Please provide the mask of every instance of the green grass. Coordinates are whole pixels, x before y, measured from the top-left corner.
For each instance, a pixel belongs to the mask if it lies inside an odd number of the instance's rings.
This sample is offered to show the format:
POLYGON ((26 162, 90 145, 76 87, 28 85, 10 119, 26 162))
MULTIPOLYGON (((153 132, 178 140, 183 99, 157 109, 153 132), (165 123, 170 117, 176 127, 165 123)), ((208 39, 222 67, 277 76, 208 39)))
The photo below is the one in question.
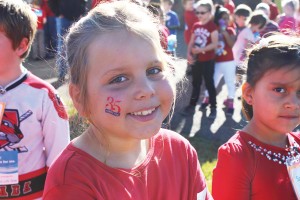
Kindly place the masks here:
POLYGON ((192 138, 188 138, 188 139, 192 145, 193 145, 196 150, 198 154, 199 162, 200 160, 201 167, 206 179, 208 188, 211 193, 212 181, 212 173, 217 161, 217 154, 218 148, 221 144, 219 142, 201 138, 197 137, 198 138, 194 137, 192 138))

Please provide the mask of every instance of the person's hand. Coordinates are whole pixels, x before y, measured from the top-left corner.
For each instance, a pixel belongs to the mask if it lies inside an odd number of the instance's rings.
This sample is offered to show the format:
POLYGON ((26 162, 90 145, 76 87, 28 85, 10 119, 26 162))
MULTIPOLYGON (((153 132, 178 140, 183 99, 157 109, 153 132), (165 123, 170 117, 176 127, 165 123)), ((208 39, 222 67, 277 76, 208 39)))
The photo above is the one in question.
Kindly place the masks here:
POLYGON ((199 52, 200 47, 196 46, 194 46, 194 48, 193 46, 191 50, 192 54, 198 54, 199 52))
POLYGON ((200 53, 204 54, 205 53, 204 48, 198 47, 199 46, 194 46, 191 51, 192 51, 193 54, 200 54, 200 53))
POLYGON ((189 64, 193 64, 195 61, 195 60, 194 56, 190 53, 188 53, 187 58, 187 60, 189 64))

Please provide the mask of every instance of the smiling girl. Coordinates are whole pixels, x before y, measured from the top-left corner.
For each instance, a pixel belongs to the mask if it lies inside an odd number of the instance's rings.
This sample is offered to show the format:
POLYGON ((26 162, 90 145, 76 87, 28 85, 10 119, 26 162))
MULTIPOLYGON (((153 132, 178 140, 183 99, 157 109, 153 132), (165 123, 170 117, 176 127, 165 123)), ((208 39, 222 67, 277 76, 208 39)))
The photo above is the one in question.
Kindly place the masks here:
POLYGON ((163 199, 211 199, 210 195, 206 188, 206 184, 195 149, 190 145, 188 141, 178 134, 161 128, 162 123, 172 108, 175 96, 175 82, 177 72, 170 66, 170 57, 165 53, 160 44, 160 39, 157 28, 158 22, 154 22, 152 16, 146 9, 135 4, 124 1, 100 4, 71 28, 66 40, 67 59, 71 69, 70 95, 76 108, 80 115, 88 119, 90 126, 82 135, 73 140, 51 167, 47 178, 44 195, 44 199, 163 199))
POLYGON ((247 77, 246 81, 242 87, 243 109, 245 115, 249 122, 242 130, 237 132, 230 140, 219 148, 218 157, 218 161, 213 173, 213 181, 212 190, 213 196, 216 200, 221 199, 251 199, 255 200, 276 199, 299 199, 299 186, 295 181, 296 176, 293 174, 299 174, 300 142, 300 132, 292 132, 300 123, 300 39, 296 36, 286 36, 282 34, 278 34, 263 39, 250 50, 247 60, 247 77))

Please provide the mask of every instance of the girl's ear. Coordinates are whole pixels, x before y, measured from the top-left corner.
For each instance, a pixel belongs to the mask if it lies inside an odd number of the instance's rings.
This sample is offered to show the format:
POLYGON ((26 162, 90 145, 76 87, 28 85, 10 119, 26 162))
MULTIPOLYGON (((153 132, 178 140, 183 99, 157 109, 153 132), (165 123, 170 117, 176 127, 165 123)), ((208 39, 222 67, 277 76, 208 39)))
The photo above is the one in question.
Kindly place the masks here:
POLYGON ((29 46, 29 42, 28 38, 23 38, 21 41, 19 46, 17 47, 16 52, 19 57, 20 57, 28 50, 29 46))
POLYGON ((250 105, 252 105, 253 101, 252 95, 253 89, 251 85, 249 83, 245 82, 244 84, 243 82, 242 89, 242 96, 245 101, 250 105))
POLYGON ((84 110, 84 106, 80 97, 80 89, 77 85, 70 83, 69 88, 69 94, 73 102, 74 107, 75 107, 78 112, 80 116, 84 117, 85 115, 84 110))

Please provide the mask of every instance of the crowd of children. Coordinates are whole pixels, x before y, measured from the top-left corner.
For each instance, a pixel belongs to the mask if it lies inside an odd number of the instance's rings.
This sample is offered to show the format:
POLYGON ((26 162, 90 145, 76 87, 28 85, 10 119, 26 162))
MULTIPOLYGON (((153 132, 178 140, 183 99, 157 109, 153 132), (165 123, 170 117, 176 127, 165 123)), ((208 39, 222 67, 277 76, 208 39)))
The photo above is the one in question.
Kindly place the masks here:
POLYGON ((240 76, 241 72, 240 67, 246 59, 246 50, 262 38, 268 36, 268 33, 277 32, 282 32, 286 34, 297 32, 299 21, 297 15, 299 8, 299 4, 298 0, 283 0, 281 4, 283 12, 280 15, 277 5, 270 0, 262 0, 253 11, 247 4, 239 4, 236 8, 233 1, 225 0, 216 4, 209 0, 201 0, 197 2, 193 0, 187 0, 183 1, 185 11, 184 13, 185 29, 185 41, 188 46, 187 59, 191 68, 192 80, 191 80, 193 88, 189 105, 183 110, 182 114, 186 115, 193 114, 198 101, 201 87, 202 80, 203 78, 206 89, 199 110, 204 110, 210 105, 210 113, 207 117, 213 119, 217 117, 216 109, 217 105, 221 105, 215 102, 216 96, 215 88, 217 87, 221 77, 224 76, 225 83, 228 89, 228 97, 223 103, 225 107, 225 114, 230 117, 234 112, 234 103, 236 87, 241 85, 241 80, 240 76), (201 61, 205 61, 208 56, 212 55, 209 59, 211 64, 206 63, 200 68, 201 61), (213 23, 217 28, 211 29, 213 23), (215 32, 212 30, 217 30, 217 42, 215 32), (228 63, 227 61, 234 61, 228 63))
POLYGON ((176 95, 176 86, 185 68, 174 68, 174 58, 168 50, 169 35, 177 36, 176 30, 180 25, 177 15, 172 9, 173 1, 165 0, 161 6, 150 2, 130 1, 105 2, 98 5, 96 0, 92 10, 86 14, 81 0, 68 1, 80 5, 74 14, 61 8, 69 4, 60 5, 59 1, 33 0, 30 6, 22 0, 0 0, 0 189, 0 199, 121 199, 195 199, 199 200, 216 199, 299 199, 300 133, 292 131, 300 124, 300 40, 297 34, 297 24, 298 0, 282 0, 283 13, 279 14, 273 1, 262 1, 253 12, 247 5, 241 4, 234 8, 233 1, 224 1, 222 5, 214 5, 211 0, 200 0, 194 4, 193 0, 185 0, 183 4, 185 9, 185 39, 187 46, 187 59, 192 71, 192 94, 186 112, 195 112, 203 79, 207 89, 207 96, 200 106, 200 110, 210 106, 209 118, 216 118, 216 87, 223 75, 228 89, 228 98, 223 103, 226 107, 226 113, 232 115, 234 109, 236 66, 247 77, 241 88, 243 113, 248 121, 247 125, 219 148, 217 164, 213 172, 212 195, 208 189, 199 161, 197 152, 187 139, 175 132, 161 128, 163 121, 174 110, 176 95), (70 68, 70 79, 69 92, 78 114, 89 122, 89 126, 81 135, 70 142, 69 124, 65 106, 53 86, 29 72, 22 64, 32 48, 32 58, 38 59, 57 51, 61 53, 65 66, 70 68), (60 46, 52 47, 57 40, 50 35, 46 40, 43 28, 54 16, 60 24, 57 28, 64 32, 60 46), (43 8, 50 6, 54 15, 45 15, 43 8), (51 47, 48 52, 40 50, 47 47, 51 47))

